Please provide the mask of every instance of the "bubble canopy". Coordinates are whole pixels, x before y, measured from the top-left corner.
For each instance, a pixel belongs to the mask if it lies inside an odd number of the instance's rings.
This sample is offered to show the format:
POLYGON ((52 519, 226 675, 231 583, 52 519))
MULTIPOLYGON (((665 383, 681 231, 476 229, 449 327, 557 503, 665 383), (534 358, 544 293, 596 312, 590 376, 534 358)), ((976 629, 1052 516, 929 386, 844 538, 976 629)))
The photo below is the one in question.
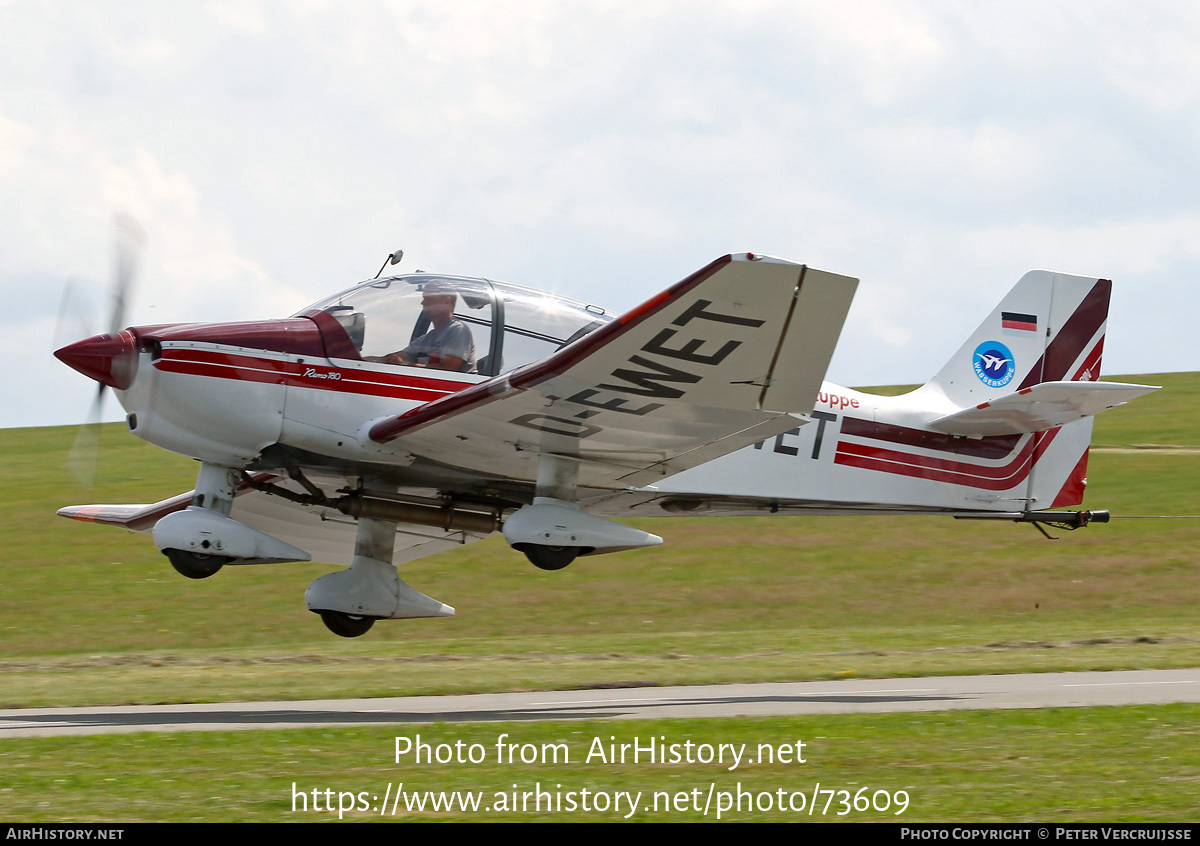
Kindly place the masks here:
POLYGON ((363 358, 384 357, 403 349, 430 330, 431 322, 421 305, 426 289, 442 294, 452 292, 455 296, 453 319, 465 324, 474 339, 476 366, 471 372, 486 376, 502 373, 546 356, 613 319, 600 308, 549 293, 484 279, 426 274, 414 274, 370 280, 318 302, 297 314, 323 310, 339 321, 363 358))

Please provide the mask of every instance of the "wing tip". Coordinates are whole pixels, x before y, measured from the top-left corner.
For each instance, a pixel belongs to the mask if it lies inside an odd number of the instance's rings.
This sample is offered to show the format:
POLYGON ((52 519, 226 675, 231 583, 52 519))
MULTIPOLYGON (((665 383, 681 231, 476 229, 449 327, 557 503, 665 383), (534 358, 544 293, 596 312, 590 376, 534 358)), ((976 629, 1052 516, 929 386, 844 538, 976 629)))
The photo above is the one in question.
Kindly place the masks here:
POLYGON ((61 517, 88 522, 96 522, 96 515, 102 506, 75 505, 77 506, 68 506, 58 509, 56 514, 61 517))

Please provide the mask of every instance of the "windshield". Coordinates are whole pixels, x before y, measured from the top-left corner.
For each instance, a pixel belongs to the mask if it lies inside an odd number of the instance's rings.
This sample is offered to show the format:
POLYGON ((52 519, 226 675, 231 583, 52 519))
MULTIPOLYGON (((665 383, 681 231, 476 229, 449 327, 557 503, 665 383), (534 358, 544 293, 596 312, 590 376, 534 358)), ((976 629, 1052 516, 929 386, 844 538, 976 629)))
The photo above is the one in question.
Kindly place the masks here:
POLYGON ((421 275, 378 279, 358 286, 315 304, 305 311, 316 309, 327 311, 344 327, 365 360, 386 363, 439 367, 438 362, 430 363, 427 352, 423 359, 414 356, 412 361, 402 361, 395 357, 435 331, 433 320, 425 307, 427 294, 449 298, 452 304, 452 321, 466 325, 463 332, 469 332, 468 346, 472 340, 475 348, 469 356, 458 350, 462 365, 447 369, 476 372, 479 354, 485 355, 491 344, 492 302, 490 286, 481 280, 421 275))
POLYGON ((298 314, 317 309, 328 312, 341 324, 365 360, 387 364, 436 367, 441 364, 419 356, 423 341, 444 330, 434 324, 437 314, 429 310, 429 300, 454 294, 452 321, 466 326, 457 333, 469 332, 474 344, 473 359, 458 354, 449 360, 463 359, 462 371, 491 376, 547 356, 612 319, 599 308, 530 289, 479 279, 422 274, 382 278, 361 284, 319 302, 298 314))

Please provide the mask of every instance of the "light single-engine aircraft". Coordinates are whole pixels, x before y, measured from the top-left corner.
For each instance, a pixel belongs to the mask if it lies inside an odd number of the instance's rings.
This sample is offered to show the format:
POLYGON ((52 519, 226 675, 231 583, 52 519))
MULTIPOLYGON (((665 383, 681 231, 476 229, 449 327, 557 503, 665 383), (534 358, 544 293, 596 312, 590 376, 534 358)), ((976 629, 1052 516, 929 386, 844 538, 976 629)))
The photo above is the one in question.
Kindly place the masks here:
POLYGON ((1109 518, 1103 511, 1050 511, 1082 503, 1093 416, 1156 388, 1098 381, 1111 282, 1038 270, 1026 274, 932 380, 904 396, 879 397, 822 381, 858 281, 765 255, 725 255, 619 317, 571 299, 493 281, 419 272, 367 280, 279 321, 119 327, 120 307, 109 332, 61 348, 56 357, 117 393, 133 435, 201 462, 195 490, 151 505, 85 505, 60 509, 62 516, 149 533, 177 571, 193 579, 210 577, 226 565, 317 560, 349 567, 320 577, 307 588, 306 604, 338 636, 361 636, 376 620, 451 615, 455 609, 414 590, 398 577, 396 565, 499 533, 537 567, 555 571, 582 557, 657 545, 662 538, 611 519, 660 515, 833 514, 937 514, 1077 527, 1109 518), (436 349, 442 336, 454 336, 454 350, 436 349))

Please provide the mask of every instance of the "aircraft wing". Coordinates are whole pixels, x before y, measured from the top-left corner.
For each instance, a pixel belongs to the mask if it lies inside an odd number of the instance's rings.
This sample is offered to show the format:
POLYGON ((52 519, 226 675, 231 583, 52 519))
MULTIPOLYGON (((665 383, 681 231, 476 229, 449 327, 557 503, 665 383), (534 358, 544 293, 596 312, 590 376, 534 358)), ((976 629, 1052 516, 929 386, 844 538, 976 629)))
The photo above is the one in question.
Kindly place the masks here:
MULTIPOLYGON (((244 486, 236 493, 231 518, 309 552, 314 560, 348 566, 353 560, 356 527, 354 521, 332 508, 308 507, 244 486)), ((134 531, 150 533, 158 521, 169 514, 185 509, 192 502, 194 493, 190 491, 152 504, 67 506, 59 510, 58 515, 77 520, 115 526, 134 531)), ((450 549, 480 539, 486 535, 400 523, 397 528, 394 563, 400 564, 450 549)), ((288 479, 265 473, 255 473, 257 479, 301 492, 300 488, 288 479)), ((331 492, 339 483, 318 478, 321 486, 331 492)))
POLYGON ((407 412, 368 424, 365 435, 377 443, 485 476, 535 482, 539 455, 547 454, 579 460, 579 486, 615 489, 645 485, 793 428, 811 412, 858 281, 774 258, 743 254, 723 257, 638 307, 544 359, 407 412))

